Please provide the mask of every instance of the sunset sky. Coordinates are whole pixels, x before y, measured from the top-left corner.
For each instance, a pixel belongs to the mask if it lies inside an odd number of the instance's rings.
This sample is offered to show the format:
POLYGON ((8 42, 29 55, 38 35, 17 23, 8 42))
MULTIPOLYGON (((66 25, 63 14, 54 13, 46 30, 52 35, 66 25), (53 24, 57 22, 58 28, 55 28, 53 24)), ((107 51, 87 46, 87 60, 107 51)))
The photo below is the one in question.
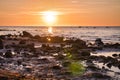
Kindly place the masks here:
POLYGON ((56 15, 57 17, 57 21, 53 24, 56 25, 72 25, 89 26, 120 26, 120 0, 0 0, 0 25, 3 26, 3 25, 10 26, 15 25, 13 26, 19 25, 17 26, 28 25, 37 26, 41 25, 45 25, 47 24, 43 21, 41 13, 45 11, 55 11, 59 13, 60 14, 56 15))

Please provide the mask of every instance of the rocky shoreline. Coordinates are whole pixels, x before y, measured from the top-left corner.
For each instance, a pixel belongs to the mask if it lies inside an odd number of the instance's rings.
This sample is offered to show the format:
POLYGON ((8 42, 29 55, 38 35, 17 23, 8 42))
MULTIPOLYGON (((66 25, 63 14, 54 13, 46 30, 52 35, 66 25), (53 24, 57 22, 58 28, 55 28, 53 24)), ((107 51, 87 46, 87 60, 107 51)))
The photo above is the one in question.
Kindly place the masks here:
POLYGON ((68 38, 56 36, 50 36, 52 35, 41 37, 37 35, 33 36, 29 33, 25 31, 23 31, 23 33, 19 35, 1 35, 0 38, 0 80, 119 80, 120 78, 120 72, 116 72, 112 70, 110 70, 112 67, 116 67, 119 71, 120 69, 120 53, 118 54, 115 53, 110 56, 101 56, 91 55, 91 53, 93 53, 99 50, 101 51, 105 49, 115 49, 120 50, 120 44, 118 43, 113 44, 101 42, 103 41, 100 38, 96 39, 94 43, 88 43, 80 39, 74 38, 68 38), (104 64, 100 67, 95 64, 102 64, 100 63, 104 64), (77 64, 81 63, 80 64, 80 65, 77 64))

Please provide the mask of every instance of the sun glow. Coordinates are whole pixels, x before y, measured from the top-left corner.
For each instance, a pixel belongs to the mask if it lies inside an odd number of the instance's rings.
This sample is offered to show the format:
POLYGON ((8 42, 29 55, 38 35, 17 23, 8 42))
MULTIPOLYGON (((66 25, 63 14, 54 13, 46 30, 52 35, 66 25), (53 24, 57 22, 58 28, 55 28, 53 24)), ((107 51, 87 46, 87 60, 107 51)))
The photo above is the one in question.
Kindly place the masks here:
POLYGON ((52 26, 57 20, 57 18, 58 12, 54 11, 44 11, 46 12, 42 12, 44 22, 49 26, 52 26))

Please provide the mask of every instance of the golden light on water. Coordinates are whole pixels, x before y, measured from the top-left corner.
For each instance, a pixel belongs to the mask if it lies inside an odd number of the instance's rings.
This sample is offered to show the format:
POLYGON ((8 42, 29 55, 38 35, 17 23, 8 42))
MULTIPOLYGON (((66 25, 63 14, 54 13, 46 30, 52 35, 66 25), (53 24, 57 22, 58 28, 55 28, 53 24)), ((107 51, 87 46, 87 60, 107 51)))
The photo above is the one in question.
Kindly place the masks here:
POLYGON ((49 38, 46 39, 49 41, 51 41, 51 39, 49 38))
POLYGON ((53 31, 52 27, 50 27, 49 26, 48 31, 51 35, 53 32, 53 31))

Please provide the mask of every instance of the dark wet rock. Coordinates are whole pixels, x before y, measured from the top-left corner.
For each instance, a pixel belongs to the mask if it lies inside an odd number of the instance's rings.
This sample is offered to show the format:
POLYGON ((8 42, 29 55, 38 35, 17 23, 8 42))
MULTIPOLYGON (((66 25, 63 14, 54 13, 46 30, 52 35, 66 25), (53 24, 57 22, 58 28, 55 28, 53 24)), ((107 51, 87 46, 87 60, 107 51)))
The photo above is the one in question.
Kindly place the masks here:
POLYGON ((93 61, 90 59, 89 58, 86 62, 87 65, 94 65, 93 61))
POLYGON ((4 76, 0 76, 0 80, 9 80, 9 78, 4 76))
POLYGON ((94 61, 98 60, 98 56, 91 55, 89 58, 91 60, 96 60, 94 61))
POLYGON ((23 31, 23 37, 27 37, 32 38, 33 37, 29 32, 25 31, 23 31))
POLYGON ((65 61, 65 63, 64 61, 62 65, 65 67, 67 67, 72 63, 70 61, 65 61))
POLYGON ((117 57, 119 55, 116 54, 112 54, 113 57, 117 57))
POLYGON ((3 49, 4 45, 3 46, 3 42, 0 38, 0 49, 3 49))
POLYGON ((64 75, 72 75, 72 72, 68 71, 66 71, 65 70, 64 75))
POLYGON ((32 67, 30 66, 26 66, 26 68, 25 68, 27 72, 31 72, 32 71, 32 67))
POLYGON ((52 43, 59 43, 63 42, 64 37, 63 39, 63 37, 55 36, 54 37, 50 37, 52 43))
POLYGON ((88 51, 80 51, 79 56, 90 56, 90 52, 88 51))
POLYGON ((112 66, 112 63, 108 63, 106 66, 109 68, 113 67, 112 66))
POLYGON ((62 68, 58 65, 56 65, 51 68, 55 69, 60 69, 62 68))
POLYGON ((101 69, 96 67, 92 65, 90 66, 91 65, 87 66, 88 71, 89 70, 96 71, 100 71, 101 69))
POLYGON ((8 58, 12 58, 13 56, 11 50, 9 50, 5 53, 4 57, 8 58))
POLYGON ((34 38, 35 39, 39 40, 40 38, 40 36, 39 35, 35 35, 34 38))
POLYGON ((12 47, 9 45, 5 45, 5 49, 8 49, 12 47))
POLYGON ((44 42, 47 43, 45 42, 54 43, 62 43, 64 38, 63 37, 55 36, 48 36, 40 37, 39 35, 37 35, 33 37, 35 38, 33 39, 36 39, 40 42, 44 42))
POLYGON ((34 51, 35 47, 34 49, 35 44, 33 43, 29 44, 26 46, 33 51, 34 51))
POLYGON ((90 56, 90 52, 86 50, 87 51, 84 50, 80 50, 76 53, 78 54, 72 54, 76 57, 73 57, 74 60, 87 60, 90 56))
POLYGON ((3 54, 4 53, 0 52, 0 56, 3 56, 3 54))
POLYGON ((102 50, 104 46, 104 44, 101 39, 102 38, 97 38, 95 41, 95 45, 98 47, 94 47, 92 48, 102 50))
POLYGON ((119 56, 120 58, 120 53, 119 56))
POLYGON ((57 57, 56 55, 56 59, 61 60, 66 59, 64 58, 66 57, 61 54, 60 53, 57 57))
POLYGON ((22 64, 22 61, 20 60, 17 61, 18 66, 22 64))
POLYGON ((102 38, 98 38, 95 40, 95 44, 98 46, 103 46, 104 44, 101 39, 102 38))
POLYGON ((70 39, 65 41, 66 43, 67 44, 72 44, 72 48, 77 48, 82 49, 87 48, 86 42, 82 40, 78 39, 72 40, 73 39, 70 39))
POLYGON ((120 68, 120 63, 118 66, 119 70, 120 68))
POLYGON ((106 57, 101 55, 102 56, 98 56, 97 58, 98 62, 108 63, 107 62, 109 61, 105 61, 106 59, 106 57))
POLYGON ((112 44, 106 43, 104 46, 104 47, 109 48, 113 48, 120 49, 120 44, 118 43, 112 44))
POLYGON ((116 48, 119 48, 120 50, 120 44, 118 43, 117 43, 113 45, 115 49, 116 48))
POLYGON ((93 78, 97 80, 102 79, 104 80, 105 79, 109 80, 112 79, 110 76, 100 73, 98 73, 94 72, 96 73, 92 72, 91 73, 87 73, 82 76, 86 77, 88 79, 93 78))
POLYGON ((26 44, 26 40, 22 40, 18 43, 21 44, 26 44))
POLYGON ((104 60, 105 63, 114 63, 118 62, 118 60, 109 56, 105 58, 107 59, 104 60))
POLYGON ((7 35, 0 35, 0 39, 3 39, 4 40, 6 36, 7 35))
POLYGON ((51 63, 49 62, 51 61, 46 58, 41 58, 43 59, 38 59, 42 64, 49 63, 51 63))

